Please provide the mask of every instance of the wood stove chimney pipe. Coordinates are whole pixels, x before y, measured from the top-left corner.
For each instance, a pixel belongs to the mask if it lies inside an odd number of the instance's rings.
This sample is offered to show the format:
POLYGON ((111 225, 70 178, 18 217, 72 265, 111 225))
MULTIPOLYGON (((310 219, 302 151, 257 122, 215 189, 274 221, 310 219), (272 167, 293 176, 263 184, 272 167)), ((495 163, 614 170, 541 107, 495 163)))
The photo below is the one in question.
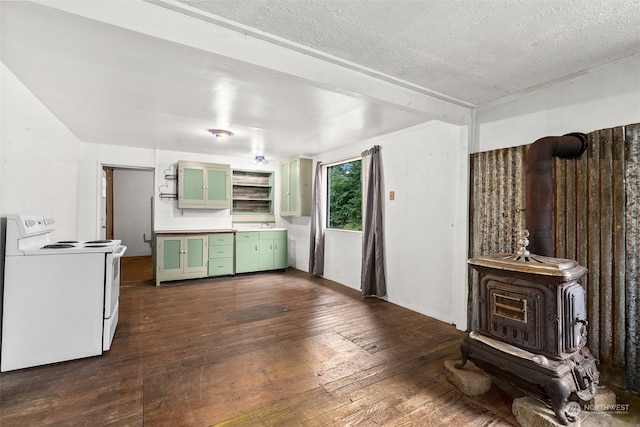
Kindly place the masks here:
POLYGON ((587 136, 582 133, 571 133, 563 136, 549 136, 536 140, 529 148, 526 154, 526 226, 530 233, 528 249, 531 253, 550 257, 554 256, 552 228, 553 220, 553 156, 565 159, 571 159, 580 157, 587 147, 587 136))

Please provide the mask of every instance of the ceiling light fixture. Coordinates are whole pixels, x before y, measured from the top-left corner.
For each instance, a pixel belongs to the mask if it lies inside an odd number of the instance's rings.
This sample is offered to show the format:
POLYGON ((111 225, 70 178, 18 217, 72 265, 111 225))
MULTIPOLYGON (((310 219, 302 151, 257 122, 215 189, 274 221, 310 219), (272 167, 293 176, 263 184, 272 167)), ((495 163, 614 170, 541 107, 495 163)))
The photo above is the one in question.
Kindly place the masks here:
POLYGON ((219 129, 208 129, 208 131, 212 134, 220 141, 224 139, 229 136, 233 136, 233 132, 227 130, 219 129))
POLYGON ((263 164, 267 164, 268 162, 265 157, 266 156, 260 155, 256 155, 254 159, 254 163, 261 165, 263 164))

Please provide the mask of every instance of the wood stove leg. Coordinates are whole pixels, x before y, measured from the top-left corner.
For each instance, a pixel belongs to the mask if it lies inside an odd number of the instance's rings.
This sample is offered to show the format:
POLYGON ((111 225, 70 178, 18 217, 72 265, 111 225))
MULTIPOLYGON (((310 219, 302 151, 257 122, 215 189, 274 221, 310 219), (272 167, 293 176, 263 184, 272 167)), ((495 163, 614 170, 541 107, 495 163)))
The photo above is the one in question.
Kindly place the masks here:
POLYGON ((562 379, 558 378, 554 378, 547 381, 546 390, 550 398, 553 411, 560 422, 564 425, 568 425, 569 421, 566 415, 566 407, 571 391, 571 387, 562 379))
POLYGON ((458 369, 462 369, 464 367, 468 360, 469 356, 469 344, 467 341, 463 340, 460 345, 460 350, 462 358, 461 362, 457 364, 453 366, 458 369))

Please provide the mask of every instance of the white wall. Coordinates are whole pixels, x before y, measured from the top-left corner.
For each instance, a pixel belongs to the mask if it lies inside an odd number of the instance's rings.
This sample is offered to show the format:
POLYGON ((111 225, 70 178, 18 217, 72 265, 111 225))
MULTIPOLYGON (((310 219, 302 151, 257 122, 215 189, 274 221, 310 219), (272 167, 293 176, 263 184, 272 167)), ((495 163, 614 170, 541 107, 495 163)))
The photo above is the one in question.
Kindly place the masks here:
POLYGON ((56 230, 52 235, 52 239, 76 238, 78 231, 78 205, 82 183, 81 179, 83 147, 82 142, 65 127, 17 78, 5 65, 1 64, 0 73, 2 109, 0 119, 1 158, 0 187, 0 216, 25 212, 50 213, 56 220, 56 230))
POLYGON ((478 143, 473 151, 478 152, 529 144, 542 137, 560 135, 572 132, 588 133, 596 130, 640 122, 640 59, 595 73, 506 102, 490 107, 479 109, 476 116, 478 127, 478 143))
MULTIPOLYGON (((468 157, 466 128, 438 122, 426 124, 362 143, 342 151, 323 154, 317 160, 328 163, 352 158, 374 145, 380 145, 383 164, 383 181, 386 270, 388 297, 389 301, 443 321, 456 324, 460 329, 466 329, 467 263, 467 217, 468 157), (395 201, 389 201, 389 191, 395 191, 395 201)), ((324 277, 355 289, 360 289, 361 233, 327 230, 325 242, 325 266, 324 277)), ((289 224, 290 233, 300 237, 299 244, 304 246, 306 258, 295 260, 297 268, 307 271, 309 233, 308 222, 293 223, 289 224)))

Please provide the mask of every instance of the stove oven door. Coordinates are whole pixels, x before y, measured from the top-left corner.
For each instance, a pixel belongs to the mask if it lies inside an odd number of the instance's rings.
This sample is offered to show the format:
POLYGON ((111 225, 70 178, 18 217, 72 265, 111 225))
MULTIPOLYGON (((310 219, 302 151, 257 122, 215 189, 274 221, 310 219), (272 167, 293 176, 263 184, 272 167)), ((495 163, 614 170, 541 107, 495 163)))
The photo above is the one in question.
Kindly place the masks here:
POLYGON ((524 282, 516 280, 514 284, 504 282, 502 277, 487 277, 482 283, 485 288, 484 318, 486 322, 480 330, 491 337, 535 353, 544 352, 543 327, 543 302, 549 298, 545 293, 545 288, 532 284, 526 287, 524 282))
POLYGON ((118 321, 120 282, 120 259, 126 251, 127 246, 119 246, 115 251, 106 255, 105 295, 104 314, 103 349, 103 351, 109 350, 113 339, 118 321))

